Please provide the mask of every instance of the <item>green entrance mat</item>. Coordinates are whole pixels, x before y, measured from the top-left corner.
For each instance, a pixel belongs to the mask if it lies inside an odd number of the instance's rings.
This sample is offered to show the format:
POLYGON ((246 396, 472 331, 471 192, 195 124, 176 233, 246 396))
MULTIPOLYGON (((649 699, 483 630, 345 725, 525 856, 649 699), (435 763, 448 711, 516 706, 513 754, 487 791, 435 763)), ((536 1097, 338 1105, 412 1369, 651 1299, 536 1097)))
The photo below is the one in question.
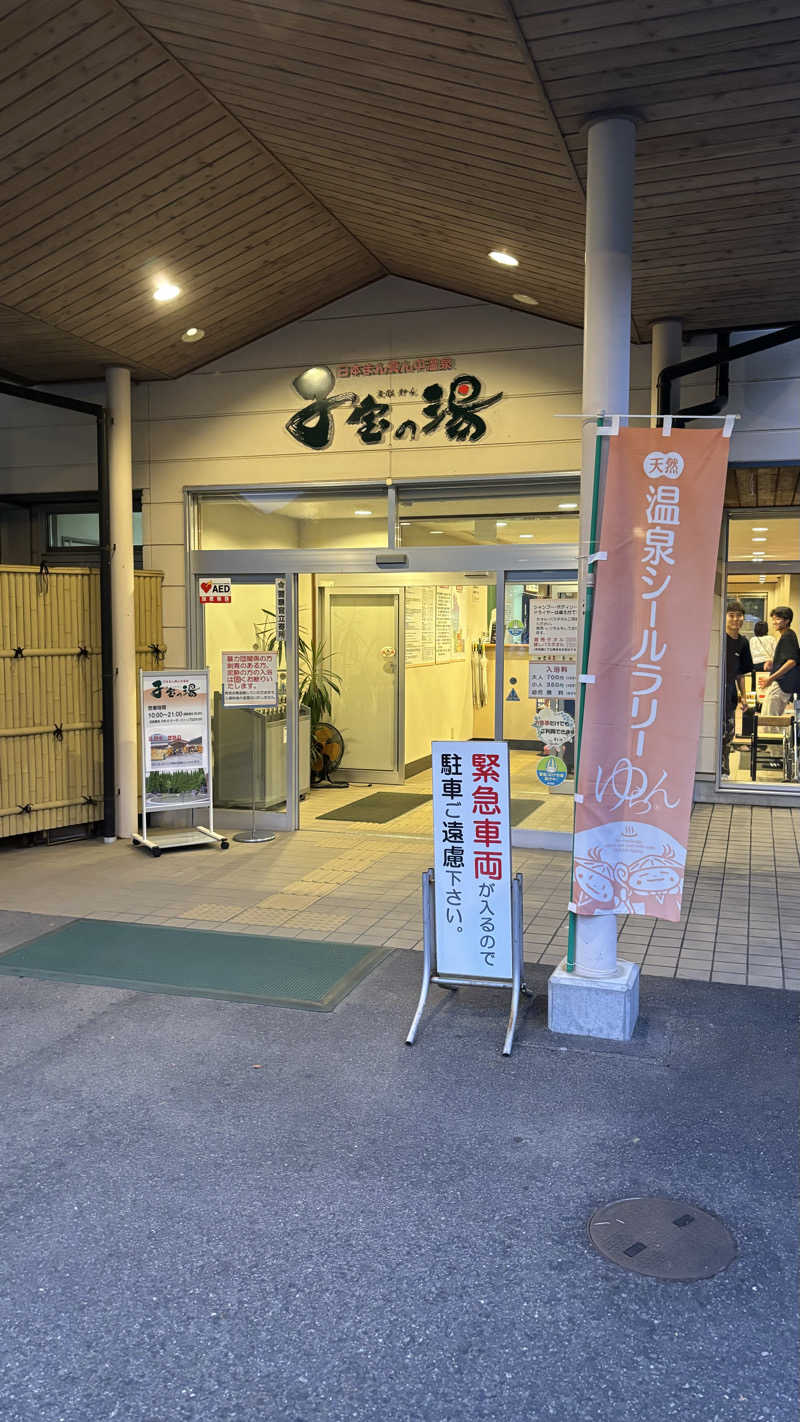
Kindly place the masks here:
POLYGON ((372 794, 321 815, 317 819, 379 824, 387 823, 413 809, 432 801, 432 796, 428 794, 385 791, 372 794))
POLYGON ((163 927, 156 925, 95 920, 78 920, 0 955, 0 974, 12 975, 157 993, 186 995, 275 1004, 318 1011, 329 1011, 391 951, 384 948, 163 927))

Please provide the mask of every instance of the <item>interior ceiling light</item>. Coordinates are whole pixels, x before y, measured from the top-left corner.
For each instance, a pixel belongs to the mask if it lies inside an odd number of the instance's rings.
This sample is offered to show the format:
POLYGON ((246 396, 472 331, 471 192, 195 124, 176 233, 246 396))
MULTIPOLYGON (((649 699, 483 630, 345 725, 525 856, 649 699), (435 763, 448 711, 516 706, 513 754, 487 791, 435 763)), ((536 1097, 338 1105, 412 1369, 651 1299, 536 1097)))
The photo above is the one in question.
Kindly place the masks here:
POLYGON ((533 538, 533 533, 522 533, 519 535, 520 539, 529 539, 533 538))
POLYGON ((181 341, 185 343, 194 343, 203 339, 205 333, 204 329, 191 326, 181 336, 181 341))
POLYGON ((372 511, 367 509, 358 509, 354 510, 354 517, 365 517, 372 516, 372 511))
POLYGON ((760 583, 764 583, 766 580, 766 576, 764 575, 760 575, 759 580, 760 583))
POLYGON ((751 526, 753 532, 757 532, 759 533, 768 531, 768 526, 751 526))
POLYGON ((512 299, 521 304, 532 306, 536 306, 539 304, 537 299, 527 294, 521 293, 514 293, 512 299))
POLYGON ((519 265, 518 259, 506 251, 495 249, 488 254, 490 259, 499 264, 510 267, 515 267, 519 265))
POLYGON ((163 279, 156 287, 153 292, 153 296, 155 300, 161 303, 171 301, 180 295, 181 288, 175 284, 163 279))
POLYGON ((578 508, 577 502, 565 502, 557 504, 560 510, 574 510, 578 508))
POLYGON ((496 521, 496 527, 500 528, 502 527, 506 527, 507 525, 507 521, 496 521))
POLYGON ((757 543, 763 543, 768 540, 764 537, 759 536, 757 537, 753 537, 751 541, 757 543))

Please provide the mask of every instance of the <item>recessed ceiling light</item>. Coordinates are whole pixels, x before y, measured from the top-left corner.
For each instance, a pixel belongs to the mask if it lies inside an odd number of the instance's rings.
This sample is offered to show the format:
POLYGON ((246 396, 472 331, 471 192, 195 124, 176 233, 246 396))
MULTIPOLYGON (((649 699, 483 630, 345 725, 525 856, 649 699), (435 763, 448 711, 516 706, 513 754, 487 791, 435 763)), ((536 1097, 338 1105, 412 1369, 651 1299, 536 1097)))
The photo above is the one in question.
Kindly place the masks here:
POLYGON ((153 296, 155 300, 161 303, 171 301, 180 295, 181 288, 175 284, 168 281, 161 281, 157 287, 153 290, 153 296))
POLYGON ((507 521, 496 521, 496 527, 500 528, 502 527, 506 527, 507 525, 507 521))
POLYGON ((514 293, 512 299, 521 304, 532 306, 536 306, 539 304, 537 299, 527 294, 521 293, 514 293))
POLYGON ((751 526, 754 533, 755 532, 767 532, 769 527, 765 526, 751 526))
POLYGON ((533 539, 533 533, 522 533, 519 535, 520 539, 533 539))
POLYGON ((181 335, 181 341, 185 343, 194 343, 203 339, 205 332, 202 328, 190 327, 181 335))
POLYGON ((432 535, 442 535, 444 530, 435 529, 429 529, 428 532, 432 535))
POLYGON ((765 556, 766 555, 760 554, 752 554, 752 561, 763 561, 765 556))
POLYGON ((515 267, 519 265, 518 260, 508 252, 503 250, 495 249, 488 254, 490 259, 499 264, 510 267, 515 267))
POLYGON ((578 508, 578 502, 564 502, 557 505, 560 510, 574 510, 578 508))
POLYGON ((410 526, 410 520, 404 520, 400 519, 400 525, 401 527, 410 526))
POLYGON ((372 511, 367 509, 358 509, 354 510, 354 517, 365 517, 372 516, 372 511))
POLYGON ((760 575, 759 580, 760 583, 764 583, 766 580, 766 576, 764 575, 760 575))
POLYGON ((768 540, 764 537, 758 536, 760 537, 753 537, 751 541, 757 543, 762 543, 768 540))

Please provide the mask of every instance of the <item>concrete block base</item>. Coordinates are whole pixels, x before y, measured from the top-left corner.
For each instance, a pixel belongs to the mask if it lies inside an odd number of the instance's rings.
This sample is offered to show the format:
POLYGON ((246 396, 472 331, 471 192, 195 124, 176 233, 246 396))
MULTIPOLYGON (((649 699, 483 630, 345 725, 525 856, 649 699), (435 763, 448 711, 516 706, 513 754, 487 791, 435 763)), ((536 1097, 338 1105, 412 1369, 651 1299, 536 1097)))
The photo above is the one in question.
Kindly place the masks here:
POLYGON ((614 977, 597 979, 566 972, 566 960, 562 960, 548 981, 548 1028, 554 1032, 619 1040, 630 1040, 638 1019, 639 997, 639 965, 619 960, 614 977))

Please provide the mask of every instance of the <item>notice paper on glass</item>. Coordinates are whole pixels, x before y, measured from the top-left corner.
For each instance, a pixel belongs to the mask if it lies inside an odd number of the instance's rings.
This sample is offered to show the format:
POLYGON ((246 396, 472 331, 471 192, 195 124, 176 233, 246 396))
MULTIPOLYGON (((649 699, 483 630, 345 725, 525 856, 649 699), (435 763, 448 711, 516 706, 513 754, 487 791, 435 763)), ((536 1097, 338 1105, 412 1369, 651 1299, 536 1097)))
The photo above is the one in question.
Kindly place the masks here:
POLYGON ((222 683, 223 703, 225 707, 263 708, 278 705, 278 655, 277 651, 222 651, 222 683))
POLYGON ((548 699, 574 699, 576 694, 576 663, 572 662, 557 663, 551 662, 538 662, 530 661, 529 666, 529 698, 548 699))
POLYGON ((555 661, 559 659, 577 661, 578 602, 576 598, 537 599, 530 600, 529 655, 533 658, 555 661))

